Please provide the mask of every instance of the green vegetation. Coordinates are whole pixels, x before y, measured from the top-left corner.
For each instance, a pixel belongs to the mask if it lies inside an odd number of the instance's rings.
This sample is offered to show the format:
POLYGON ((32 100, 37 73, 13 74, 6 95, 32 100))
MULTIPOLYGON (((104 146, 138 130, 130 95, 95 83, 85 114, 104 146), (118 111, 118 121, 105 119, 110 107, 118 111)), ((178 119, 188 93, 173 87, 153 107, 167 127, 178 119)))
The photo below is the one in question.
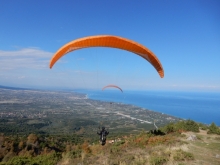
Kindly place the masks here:
MULTIPOLYGON (((194 127, 196 126, 195 122, 189 121, 183 121, 185 122, 170 123, 162 129, 167 130, 173 128, 172 132, 165 133, 160 130, 149 131, 149 132, 143 130, 138 134, 126 136, 126 135, 115 137, 114 143, 107 143, 104 147, 97 143, 92 144, 88 142, 90 140, 73 134, 72 136, 66 135, 42 135, 30 134, 26 137, 12 136, 6 136, 1 133, 0 140, 0 161, 1 159, 0 165, 53 165, 58 163, 62 165, 62 163, 67 165, 80 163, 85 165, 94 164, 103 164, 103 162, 108 165, 124 165, 129 164, 133 165, 144 164, 156 165, 171 164, 196 164, 197 157, 195 156, 196 152, 189 152, 187 148, 188 144, 185 140, 187 136, 188 131, 180 132, 178 128, 191 128, 190 132, 195 131, 194 127)), ((218 141, 218 137, 209 137, 205 138, 204 135, 197 134, 198 140, 193 145, 204 148, 208 150, 218 152, 218 148, 220 144, 218 141), (207 145, 203 142, 206 139, 214 142, 207 145)), ((195 133, 199 133, 196 130, 195 133)))
POLYGON ((169 160, 164 156, 152 156, 150 159, 150 164, 153 165, 162 165, 169 160))
POLYGON ((208 132, 206 133, 211 134, 216 134, 220 135, 220 131, 219 127, 216 126, 215 123, 212 123, 208 128, 208 132))
POLYGON ((195 122, 191 120, 187 120, 185 121, 180 121, 176 123, 171 123, 162 128, 163 131, 167 133, 177 132, 180 131, 178 132, 190 131, 195 132, 199 132, 199 124, 198 124, 195 122))
POLYGON ((194 160, 194 157, 192 153, 187 152, 180 149, 178 150, 177 150, 173 157, 175 161, 183 161, 194 160))
POLYGON ((57 163, 61 158, 61 154, 55 153, 50 153, 52 154, 44 155, 39 155, 35 157, 25 156, 16 156, 10 159, 6 162, 1 162, 0 165, 53 165, 57 163))
POLYGON ((198 123, 200 129, 203 130, 207 130, 208 129, 208 125, 206 125, 202 123, 198 123))

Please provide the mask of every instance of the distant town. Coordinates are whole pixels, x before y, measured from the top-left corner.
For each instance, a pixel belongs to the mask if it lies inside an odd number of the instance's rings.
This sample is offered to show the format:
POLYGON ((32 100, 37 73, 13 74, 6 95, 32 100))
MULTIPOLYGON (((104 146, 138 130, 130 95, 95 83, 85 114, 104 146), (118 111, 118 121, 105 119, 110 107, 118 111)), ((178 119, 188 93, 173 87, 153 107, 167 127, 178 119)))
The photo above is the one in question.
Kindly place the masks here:
POLYGON ((66 134, 77 133, 86 136, 93 133, 101 126, 104 126, 115 134, 127 130, 127 132, 132 133, 143 130, 151 130, 164 125, 168 123, 177 121, 181 119, 175 117, 141 108, 136 106, 119 103, 106 102, 89 99, 83 94, 71 92, 57 91, 14 89, 0 88, 0 133, 12 134, 17 133, 24 134, 32 132, 36 132, 54 134, 66 134))

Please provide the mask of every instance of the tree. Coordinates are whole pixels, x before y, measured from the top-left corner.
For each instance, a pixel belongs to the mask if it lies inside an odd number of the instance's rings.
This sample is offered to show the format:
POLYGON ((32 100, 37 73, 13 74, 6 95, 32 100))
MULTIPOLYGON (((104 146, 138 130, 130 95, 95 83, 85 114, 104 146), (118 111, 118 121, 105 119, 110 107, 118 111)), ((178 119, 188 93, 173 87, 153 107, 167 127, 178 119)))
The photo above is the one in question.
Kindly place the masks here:
POLYGON ((210 130, 206 133, 211 134, 216 134, 220 135, 220 129, 216 126, 214 122, 209 126, 208 130, 209 129, 210 130))
POLYGON ((187 131, 198 132, 199 132, 199 125, 195 122, 192 120, 187 120, 185 123, 186 129, 187 131))

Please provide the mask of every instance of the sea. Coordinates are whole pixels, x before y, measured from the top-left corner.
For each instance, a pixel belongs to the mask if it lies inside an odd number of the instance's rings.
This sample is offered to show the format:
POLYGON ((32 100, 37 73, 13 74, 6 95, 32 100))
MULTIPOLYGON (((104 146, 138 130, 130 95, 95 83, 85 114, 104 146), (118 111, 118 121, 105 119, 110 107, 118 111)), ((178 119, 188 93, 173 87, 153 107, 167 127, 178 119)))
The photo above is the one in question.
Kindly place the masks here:
POLYGON ((133 105, 150 110, 177 117, 184 119, 189 119, 198 122, 206 124, 210 124, 213 122, 220 127, 220 93, 210 92, 188 92, 166 91, 126 91, 122 92, 118 90, 103 90, 105 91, 98 90, 75 90, 78 92, 86 94, 89 99, 111 102, 129 104, 133 105))

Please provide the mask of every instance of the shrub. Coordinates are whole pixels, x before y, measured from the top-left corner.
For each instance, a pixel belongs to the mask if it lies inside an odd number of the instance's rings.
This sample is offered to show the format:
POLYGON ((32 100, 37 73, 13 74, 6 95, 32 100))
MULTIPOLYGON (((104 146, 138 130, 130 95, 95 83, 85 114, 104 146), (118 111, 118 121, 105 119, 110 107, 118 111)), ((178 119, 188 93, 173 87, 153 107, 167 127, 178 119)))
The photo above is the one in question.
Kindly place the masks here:
POLYGON ((31 158, 27 157, 23 157, 17 156, 15 157, 14 157, 8 161, 4 163, 1 163, 1 165, 24 165, 31 162, 31 158))
POLYGON ((82 150, 74 150, 69 152, 65 155, 69 158, 73 158, 72 159, 76 158, 80 158, 81 156, 82 150))
POLYGON ((36 157, 17 156, 14 157, 8 161, 4 163, 0 163, 0 165, 53 165, 57 163, 61 158, 61 155, 57 153, 51 153, 53 154, 45 155, 40 155, 36 157))
POLYGON ((190 160, 194 160, 194 158, 193 154, 192 154, 188 152, 183 151, 183 150, 180 149, 178 150, 177 151, 174 155, 173 157, 175 161, 179 161, 190 160))
POLYGON ((86 153, 91 153, 91 150, 88 143, 86 142, 85 141, 82 145, 82 150, 86 153))
POLYGON ((200 129, 205 130, 209 129, 208 128, 208 126, 204 124, 200 123, 198 124, 200 128, 200 129))
POLYGON ((164 132, 170 133, 175 132, 179 132, 177 131, 181 132, 186 131, 199 132, 199 125, 195 122, 191 120, 187 120, 185 121, 180 121, 176 123, 170 123, 163 128, 162 128, 164 132))
POLYGON ((165 129, 164 132, 171 133, 175 131, 176 131, 174 124, 175 123, 169 123, 166 127, 165 125, 165 129))
POLYGON ((34 144, 32 143, 35 143, 38 139, 37 135, 34 134, 30 134, 27 139, 28 139, 27 141, 28 145, 30 143, 34 144))
POLYGON ((111 155, 112 154, 116 154, 120 151, 120 147, 119 146, 115 146, 113 144, 110 150, 111 155))
POLYGON ((150 164, 153 165, 162 165, 169 160, 165 157, 163 156, 158 156, 156 157, 151 157, 150 160, 150 164))
POLYGON ((214 124, 216 123, 212 123, 208 128, 210 130, 206 133, 211 134, 216 134, 220 135, 220 129, 214 124))
POLYGON ((189 131, 195 132, 199 132, 199 125, 195 122, 192 120, 187 120, 185 123, 186 130, 189 131))
POLYGON ((59 153, 55 153, 54 151, 54 153, 47 155, 41 155, 33 158, 31 162, 29 163, 32 165, 53 165, 57 163, 61 158, 61 154, 59 153))

